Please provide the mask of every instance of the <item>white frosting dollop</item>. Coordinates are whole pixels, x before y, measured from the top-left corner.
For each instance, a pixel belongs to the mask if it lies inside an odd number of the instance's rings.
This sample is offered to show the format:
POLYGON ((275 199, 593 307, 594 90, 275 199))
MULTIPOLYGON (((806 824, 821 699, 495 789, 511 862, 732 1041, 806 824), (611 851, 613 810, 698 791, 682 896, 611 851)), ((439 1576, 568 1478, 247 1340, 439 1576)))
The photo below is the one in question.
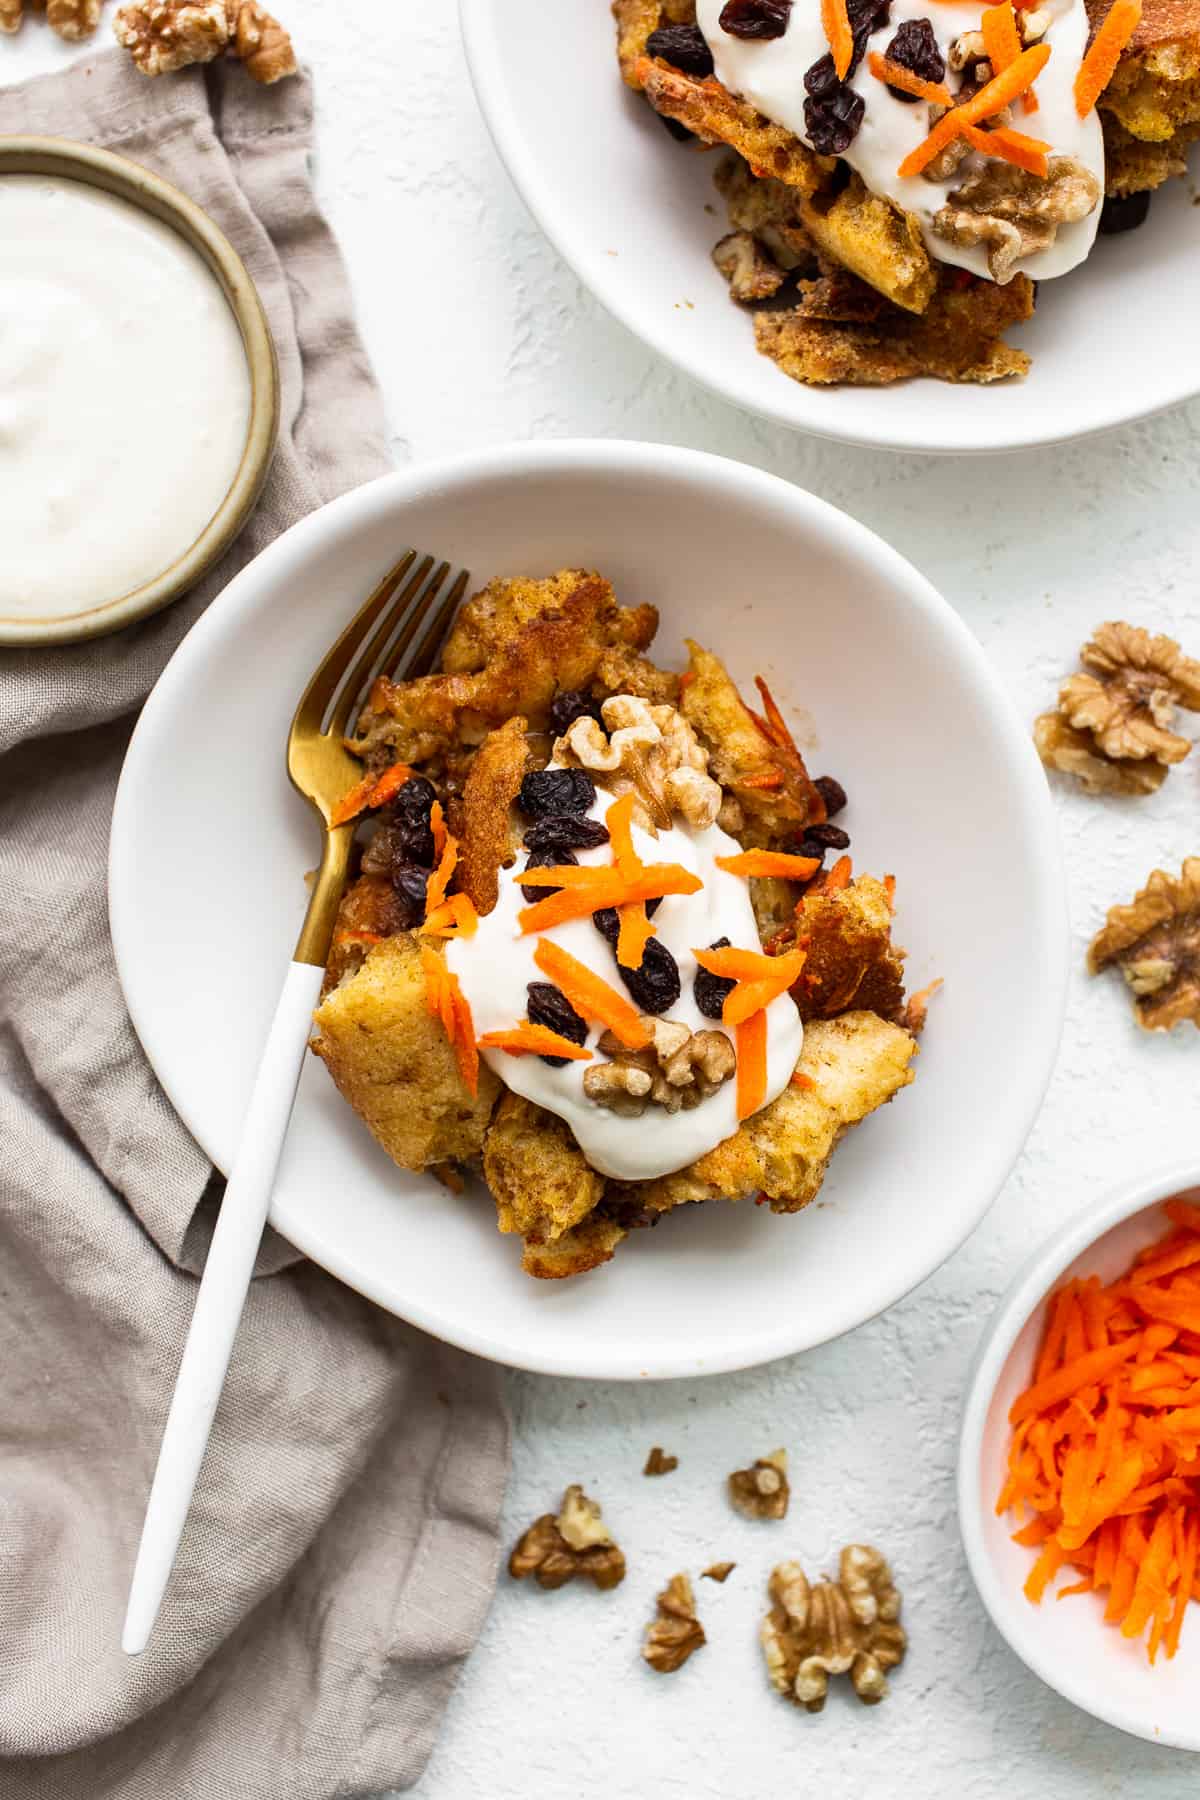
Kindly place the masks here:
MULTIPOLYGON (((570 1062, 558 1069, 531 1055, 515 1057, 494 1049, 480 1052, 506 1086, 567 1121, 590 1165, 607 1176, 631 1181, 652 1179, 687 1165, 736 1132, 736 1076, 694 1108, 671 1114, 651 1104, 640 1118, 623 1118, 585 1096, 582 1077, 592 1062, 570 1062)), ((726 936, 734 947, 758 951, 760 943, 746 881, 717 867, 714 858, 738 853, 739 845, 718 827, 694 828, 680 820, 654 838, 634 825, 634 848, 645 863, 679 863, 699 876, 704 884, 694 895, 664 897, 653 918, 657 937, 671 952, 679 967, 682 994, 663 1017, 686 1024, 692 1031, 726 1029, 701 1013, 694 1002, 695 950, 726 936)), ((525 866, 522 852, 513 870, 501 870, 499 904, 480 921, 474 937, 447 942, 447 959, 471 1007, 477 1035, 509 1028, 527 1015, 527 983, 548 980, 533 960, 538 934, 522 934, 517 914, 528 904, 515 874, 525 866)), ((785 1089, 799 1059, 804 1030, 794 1001, 785 993, 767 1008, 767 1083, 764 1105, 785 1089)), ((568 922, 543 933, 624 994, 614 954, 589 917, 568 922)), ((578 853, 580 864, 609 864, 612 851, 606 846, 578 853)), ((613 796, 600 790, 589 816, 602 822, 613 796)), ((594 1059, 604 1027, 592 1025, 586 1040, 594 1059)))
MULTIPOLYGON (((887 197, 918 220, 931 257, 988 277, 987 246, 962 247, 932 232, 932 219, 967 170, 980 167, 985 160, 974 152, 953 178, 943 182, 897 175, 900 163, 929 135, 931 107, 927 101, 899 102, 869 70, 869 53, 884 54, 900 23, 928 18, 944 57, 959 35, 980 29, 984 7, 927 0, 892 0, 889 22, 872 36, 850 84, 866 103, 861 128, 843 155, 871 192, 887 197)), ((747 40, 730 35, 719 24, 725 0, 697 0, 697 20, 712 52, 719 81, 812 147, 805 125, 805 72, 828 51, 818 0, 794 0, 785 33, 777 39, 747 40)), ((1032 115, 1015 108, 1014 128, 1051 144, 1051 154, 1077 158, 1104 186, 1104 154, 1101 128, 1095 109, 1081 120, 1074 105, 1074 82, 1086 49, 1089 27, 1084 0, 1045 0, 1038 8, 1051 16, 1042 40, 1052 54, 1036 84, 1038 108, 1032 115)), ((1015 267, 1039 281, 1062 275, 1086 259, 1095 240, 1100 213, 1099 204, 1086 219, 1059 227, 1052 245, 1024 257, 1015 267)), ((945 83, 954 93, 962 78, 949 72, 945 83)))

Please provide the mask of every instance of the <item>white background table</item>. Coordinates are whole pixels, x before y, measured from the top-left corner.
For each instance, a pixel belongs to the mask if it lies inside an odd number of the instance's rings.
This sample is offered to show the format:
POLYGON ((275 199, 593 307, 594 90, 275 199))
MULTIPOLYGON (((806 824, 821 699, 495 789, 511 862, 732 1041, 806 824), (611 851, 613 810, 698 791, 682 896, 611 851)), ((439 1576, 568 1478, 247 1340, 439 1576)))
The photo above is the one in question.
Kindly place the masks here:
MULTIPOLYGON (((1151 868, 1200 851, 1200 754, 1148 800, 1100 803, 1056 785, 1071 899, 1073 977, 1061 1059, 1041 1116, 1011 1180, 968 1245, 907 1301, 838 1345, 740 1376, 636 1388, 513 1376, 514 1472, 505 1517, 506 1542, 577 1480, 601 1497, 630 1560, 630 1577, 614 1595, 501 1583, 482 1643, 464 1673, 418 1796, 430 1800, 639 1800, 652 1795, 745 1800, 776 1794, 911 1800, 1091 1800, 1115 1794, 1191 1800, 1198 1771, 1184 1755, 1122 1737, 1060 1702, 1011 1655, 981 1611, 960 1552, 952 1490, 960 1396, 980 1327, 1023 1256, 1058 1222, 1131 1173, 1196 1151, 1200 1044, 1189 1027, 1150 1039, 1136 1031, 1120 982, 1085 977, 1083 949, 1111 902, 1130 898, 1151 868), (768 1692, 755 1639, 769 1565, 797 1554, 814 1573, 849 1539, 877 1541, 894 1560, 913 1646, 887 1703, 871 1712, 841 1692, 813 1719, 768 1692), (639 1662, 640 1633, 666 1576, 719 1558, 739 1562, 727 1585, 698 1584, 711 1645, 675 1677, 657 1677, 639 1662), (727 1509, 723 1475, 780 1443, 791 1453, 794 1502, 784 1525, 750 1525, 727 1509), (654 1442, 680 1456, 674 1475, 646 1481, 640 1466, 654 1442)), ((452 0, 278 0, 317 85, 320 196, 346 251, 366 342, 385 390, 397 463, 511 438, 597 434, 687 444, 757 464, 817 492, 872 527, 914 561, 956 605, 993 657, 1023 717, 1044 707, 1094 623, 1120 616, 1174 632, 1200 655, 1200 403, 1084 444, 1003 459, 942 461, 872 453, 794 436, 742 415, 662 365, 596 306, 550 249, 512 191, 478 115, 461 56, 452 0)), ((0 39, 0 81, 56 66, 70 55, 36 19, 15 42, 0 39)), ((551 0, 509 0, 520 28, 554 29, 551 0)))

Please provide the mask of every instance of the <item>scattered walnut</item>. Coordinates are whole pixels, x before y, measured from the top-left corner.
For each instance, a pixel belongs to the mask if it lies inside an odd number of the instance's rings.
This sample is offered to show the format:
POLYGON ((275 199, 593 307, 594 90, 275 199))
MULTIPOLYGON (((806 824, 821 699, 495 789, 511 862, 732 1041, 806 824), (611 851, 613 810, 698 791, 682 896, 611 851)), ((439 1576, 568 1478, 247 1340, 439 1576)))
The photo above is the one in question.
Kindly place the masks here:
POLYGON ((291 42, 284 28, 255 0, 132 0, 120 8, 113 23, 117 40, 129 50, 136 66, 146 75, 155 76, 213 60, 227 50, 245 63, 248 72, 258 83, 271 83, 294 73, 297 67, 291 42))
POLYGON ((732 298, 742 304, 774 296, 785 281, 785 273, 770 257, 751 233, 746 231, 734 231, 719 241, 711 252, 715 265, 728 281, 732 298))
POLYGON ((1035 721, 1033 735, 1038 754, 1046 767, 1075 776, 1089 793, 1144 794, 1156 791, 1167 777, 1167 767, 1152 759, 1108 759, 1099 752, 1094 735, 1071 726, 1058 711, 1041 714, 1035 721))
POLYGON ((1156 869, 1131 904, 1111 907, 1106 924, 1090 945, 1087 965, 1093 975, 1116 962, 1133 994, 1137 1021, 1147 1030, 1164 1030, 1188 1019, 1200 1028, 1200 856, 1186 858, 1178 878, 1156 869))
POLYGON ((667 1474, 675 1470, 678 1466, 678 1457, 671 1455, 665 1454, 660 1446, 654 1446, 649 1453, 642 1473, 647 1476, 658 1476, 667 1474))
POLYGON ((598 1504, 585 1495, 577 1484, 567 1488, 559 1515, 543 1514, 522 1536, 509 1556, 509 1573, 517 1580, 532 1574, 540 1587, 548 1590, 557 1589, 577 1577, 591 1580, 601 1591, 614 1588, 623 1580, 626 1570, 624 1555, 609 1536, 598 1504))
POLYGON ((673 1576, 666 1587, 657 1597, 658 1616, 648 1628, 643 1651, 644 1660, 657 1672, 675 1672, 706 1642, 706 1635, 696 1615, 693 1589, 687 1574, 680 1573, 673 1576))
POLYGON ((731 1039, 721 1030, 704 1030, 693 1034, 682 1022, 641 1014, 641 1023, 652 1032, 652 1044, 642 1051, 631 1051, 611 1032, 605 1031, 596 1047, 612 1060, 592 1064, 584 1073, 583 1086, 586 1097, 624 1117, 641 1117, 648 1105, 658 1105, 670 1114, 692 1109, 716 1092, 736 1071, 736 1053, 731 1039))
POLYGON ((958 35, 950 44, 947 59, 948 69, 959 74, 986 57, 986 45, 982 32, 978 30, 968 30, 958 35))
POLYGON ((1036 8, 1028 7, 1018 11, 1017 16, 1018 30, 1023 46, 1027 47, 1041 40, 1045 35, 1052 20, 1052 14, 1049 8, 1036 8))
POLYGON ((762 1625, 761 1638, 770 1680, 778 1692, 811 1713, 824 1709, 830 1675, 848 1673, 858 1696, 865 1704, 877 1704, 887 1693, 886 1671, 900 1664, 908 1644, 899 1620, 901 1601, 887 1563, 878 1551, 866 1545, 850 1545, 841 1550, 839 1578, 811 1585, 797 1562, 782 1563, 771 1574, 768 1591, 773 1604, 762 1625))
POLYGON ((790 1489, 787 1477, 787 1452, 781 1448, 757 1460, 751 1467, 731 1473, 728 1480, 731 1503, 740 1512, 749 1518, 779 1520, 786 1516, 790 1497, 790 1489))
POLYGON ((1172 731, 1177 706, 1200 712, 1200 663, 1184 655, 1175 640, 1119 621, 1102 624, 1079 654, 1086 671, 1071 676, 1060 689, 1060 709, 1068 724, 1091 733, 1099 752, 1111 759, 1152 759, 1165 765, 1181 761, 1192 749, 1191 741, 1172 731))
POLYGON ((19 30, 23 19, 23 0, 0 0, 0 31, 11 34, 19 30))
POLYGON ((933 217, 933 232, 959 247, 987 246, 989 273, 1002 286, 1012 279, 1022 258, 1052 245, 1060 224, 1076 222, 1088 216, 1099 203, 1102 188, 1093 173, 1076 158, 1051 155, 1045 179, 1000 159, 986 159, 983 167, 968 175, 933 217))
POLYGON ((702 1577, 707 1578, 719 1583, 724 1583, 737 1565, 732 1561, 714 1563, 702 1571, 702 1577))
MULTIPOLYGON (((80 41, 92 35, 99 21, 102 0, 29 0, 30 11, 45 11, 48 22, 60 37, 68 41, 80 41)), ((25 9, 25 0, 0 0, 0 31, 15 33, 21 26, 25 9)))
POLYGON ((555 757, 609 777, 606 785, 616 797, 632 789, 636 796, 635 819, 653 833, 669 827, 676 810, 692 825, 703 827, 714 823, 723 800, 720 787, 707 773, 708 759, 693 730, 672 705, 651 703, 635 695, 619 694, 602 702, 603 728, 591 717, 577 718, 554 746, 555 757))

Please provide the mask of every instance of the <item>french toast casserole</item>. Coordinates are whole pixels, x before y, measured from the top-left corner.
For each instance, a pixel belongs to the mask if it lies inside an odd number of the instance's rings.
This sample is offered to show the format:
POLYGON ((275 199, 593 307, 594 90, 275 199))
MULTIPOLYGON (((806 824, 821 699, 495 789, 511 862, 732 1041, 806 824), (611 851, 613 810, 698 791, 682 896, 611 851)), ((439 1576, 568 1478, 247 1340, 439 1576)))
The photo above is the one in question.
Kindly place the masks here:
POLYGON ((402 683, 377 681, 353 744, 365 772, 332 821, 358 820, 361 861, 342 902, 312 1042, 342 1094, 400 1168, 429 1171, 456 1192, 477 1172, 492 1192, 500 1230, 523 1240, 523 1268, 538 1278, 569 1276, 607 1262, 622 1239, 686 1202, 756 1199, 775 1213, 796 1213, 815 1197, 839 1137, 910 1083, 925 996, 905 997, 903 952, 892 943, 894 880, 854 871, 840 815, 847 799, 834 777, 812 778, 768 687, 760 680, 761 712, 746 705, 718 655, 691 641, 682 674, 649 659, 659 617, 651 604, 621 605, 601 575, 569 568, 543 579, 496 579, 464 605, 442 651, 440 672, 402 683))
POLYGON ((1143 221, 1153 189, 1184 172, 1187 148, 1200 134, 1200 0, 1005 0, 997 6, 950 0, 613 0, 620 72, 687 149, 720 149, 715 179, 730 225, 712 254, 736 302, 748 309, 758 349, 801 383, 879 385, 922 374, 954 382, 988 383, 1026 373, 1030 357, 1004 334, 1033 315, 1039 282, 1069 273, 1087 258, 1098 232, 1125 231, 1143 221))

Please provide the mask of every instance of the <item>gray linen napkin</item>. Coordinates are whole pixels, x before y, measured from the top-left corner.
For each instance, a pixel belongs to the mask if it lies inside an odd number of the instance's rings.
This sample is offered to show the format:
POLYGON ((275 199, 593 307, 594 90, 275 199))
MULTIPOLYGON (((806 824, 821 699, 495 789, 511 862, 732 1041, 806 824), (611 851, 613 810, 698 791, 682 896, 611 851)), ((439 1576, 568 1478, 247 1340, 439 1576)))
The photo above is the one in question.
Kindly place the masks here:
POLYGON ((49 132, 106 144, 159 171, 210 210, 248 264, 272 321, 283 379, 282 436, 258 512, 220 568, 184 601, 142 625, 88 646, 0 654, 0 1701, 0 1795, 13 1800, 315 1800, 411 1784, 424 1765, 443 1704, 489 1606, 497 1559, 496 1523, 507 1468, 507 1427, 495 1371, 417 1334, 350 1293, 272 1236, 253 1284, 179 1562, 151 1648, 138 1660, 123 1657, 118 1640, 142 1512, 220 1184, 158 1089, 125 1013, 106 929, 105 856, 112 799, 133 716, 177 642, 237 569, 302 514, 387 467, 382 407, 353 322, 345 272, 308 183, 312 98, 305 78, 263 91, 230 66, 146 82, 117 52, 0 94, 0 133, 49 132))

